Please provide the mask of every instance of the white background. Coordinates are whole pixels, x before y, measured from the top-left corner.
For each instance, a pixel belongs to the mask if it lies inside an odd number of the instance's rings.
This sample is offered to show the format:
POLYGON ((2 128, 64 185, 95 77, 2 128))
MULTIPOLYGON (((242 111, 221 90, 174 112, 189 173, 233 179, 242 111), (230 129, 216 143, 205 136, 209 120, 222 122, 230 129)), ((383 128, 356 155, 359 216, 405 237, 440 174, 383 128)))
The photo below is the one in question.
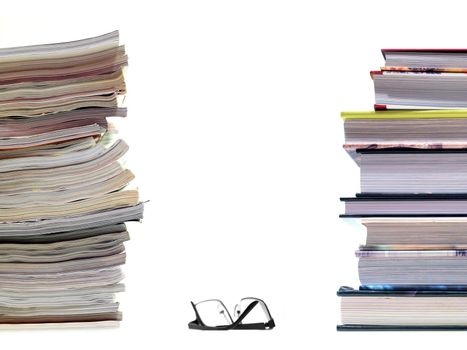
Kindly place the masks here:
POLYGON ((465 333, 337 333, 334 328, 339 321, 339 301, 335 294, 340 285, 358 286, 357 261, 353 252, 364 239, 364 229, 341 222, 337 216, 343 209, 337 198, 359 191, 358 169, 342 149, 343 133, 339 111, 372 109, 374 89, 368 72, 382 65, 381 47, 467 47, 466 12, 462 2, 424 2, 292 1, 134 1, 25 2, 2 2, 0 13, 0 47, 4 47, 81 39, 119 29, 131 61, 127 76, 129 117, 120 124, 123 137, 130 143, 129 166, 135 173, 142 198, 148 200, 143 224, 130 224, 132 239, 127 245, 128 260, 125 268, 127 291, 119 297, 125 318, 118 330, 0 332, 0 349, 131 349, 241 349, 326 348, 355 349, 370 346, 387 349, 422 346, 426 349, 454 346, 467 338, 465 333), (264 298, 278 326, 272 331, 203 332, 188 330, 187 323, 195 317, 188 302, 221 297, 229 307, 244 295, 264 298))

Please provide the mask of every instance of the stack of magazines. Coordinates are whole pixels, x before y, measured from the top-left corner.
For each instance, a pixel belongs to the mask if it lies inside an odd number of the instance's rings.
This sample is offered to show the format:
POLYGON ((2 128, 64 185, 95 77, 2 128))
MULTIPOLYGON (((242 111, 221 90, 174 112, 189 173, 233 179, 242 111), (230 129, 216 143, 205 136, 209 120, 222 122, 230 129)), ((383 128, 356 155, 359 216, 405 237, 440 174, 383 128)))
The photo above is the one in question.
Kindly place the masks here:
POLYGON ((124 222, 142 220, 143 207, 138 198, 138 191, 127 187, 134 176, 120 161, 129 147, 119 138, 108 117, 126 117, 126 109, 119 107, 125 91, 123 71, 128 62, 124 47, 119 45, 118 31, 100 36, 72 42, 0 49, 0 327, 29 326, 102 326, 118 324, 121 316, 114 294, 123 290, 121 266, 125 261, 124 242, 130 239, 124 222))
POLYGON ((341 297, 342 323, 337 330, 430 330, 467 329, 467 50, 401 49, 382 50, 386 61, 381 71, 371 72, 375 87, 375 112, 343 112, 345 135, 344 147, 360 168, 361 191, 353 198, 341 198, 345 205, 345 213, 342 217, 359 218, 367 231, 367 240, 357 251, 360 288, 341 287, 337 294, 341 297))

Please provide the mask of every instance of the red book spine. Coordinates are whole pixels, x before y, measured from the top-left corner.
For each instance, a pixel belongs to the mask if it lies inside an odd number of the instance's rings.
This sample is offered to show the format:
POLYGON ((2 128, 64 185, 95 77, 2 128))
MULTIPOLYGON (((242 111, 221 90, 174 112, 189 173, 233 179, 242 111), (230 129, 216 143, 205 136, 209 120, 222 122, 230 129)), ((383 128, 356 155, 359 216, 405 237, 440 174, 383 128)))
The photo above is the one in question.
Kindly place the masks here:
POLYGON ((387 106, 383 104, 374 104, 374 110, 376 111, 387 110, 387 106))
POLYGON ((381 70, 372 70, 374 71, 370 71, 370 75, 373 80, 373 76, 376 75, 381 75, 383 74, 381 70))

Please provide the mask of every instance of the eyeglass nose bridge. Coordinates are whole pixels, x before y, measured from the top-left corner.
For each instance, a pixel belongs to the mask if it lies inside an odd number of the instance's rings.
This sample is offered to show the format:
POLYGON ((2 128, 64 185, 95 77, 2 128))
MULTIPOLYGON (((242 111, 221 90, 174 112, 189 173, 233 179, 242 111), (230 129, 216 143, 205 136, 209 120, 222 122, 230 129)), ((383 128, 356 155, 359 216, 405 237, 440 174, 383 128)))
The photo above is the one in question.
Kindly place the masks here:
POLYGON ((227 315, 227 313, 225 307, 224 308, 223 304, 218 304, 217 307, 218 312, 225 318, 228 324, 232 324, 233 322, 233 321, 230 317, 230 315, 227 315))
POLYGON ((241 309, 240 304, 236 304, 234 308, 234 314, 235 318, 238 318, 239 317, 241 313, 241 309))

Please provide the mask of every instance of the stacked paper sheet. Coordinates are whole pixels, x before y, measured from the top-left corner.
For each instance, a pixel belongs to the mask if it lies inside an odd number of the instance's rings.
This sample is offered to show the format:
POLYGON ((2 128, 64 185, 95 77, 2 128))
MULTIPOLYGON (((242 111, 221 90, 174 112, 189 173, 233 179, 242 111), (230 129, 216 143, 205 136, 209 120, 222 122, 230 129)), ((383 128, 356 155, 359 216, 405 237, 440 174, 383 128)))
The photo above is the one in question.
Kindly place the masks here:
POLYGON ((123 69, 128 63, 124 47, 119 45, 119 32, 112 32, 98 37, 71 42, 4 49, 0 49, 0 324, 6 325, 17 324, 32 327, 42 324, 49 326, 68 325, 110 325, 122 319, 114 294, 123 290, 121 265, 125 263, 124 242, 130 239, 124 222, 142 220, 143 206, 139 200, 137 190, 126 188, 134 176, 131 171, 122 166, 121 159, 129 148, 125 142, 116 138, 116 132, 107 118, 126 116, 126 109, 119 107, 119 99, 125 92, 123 69))

